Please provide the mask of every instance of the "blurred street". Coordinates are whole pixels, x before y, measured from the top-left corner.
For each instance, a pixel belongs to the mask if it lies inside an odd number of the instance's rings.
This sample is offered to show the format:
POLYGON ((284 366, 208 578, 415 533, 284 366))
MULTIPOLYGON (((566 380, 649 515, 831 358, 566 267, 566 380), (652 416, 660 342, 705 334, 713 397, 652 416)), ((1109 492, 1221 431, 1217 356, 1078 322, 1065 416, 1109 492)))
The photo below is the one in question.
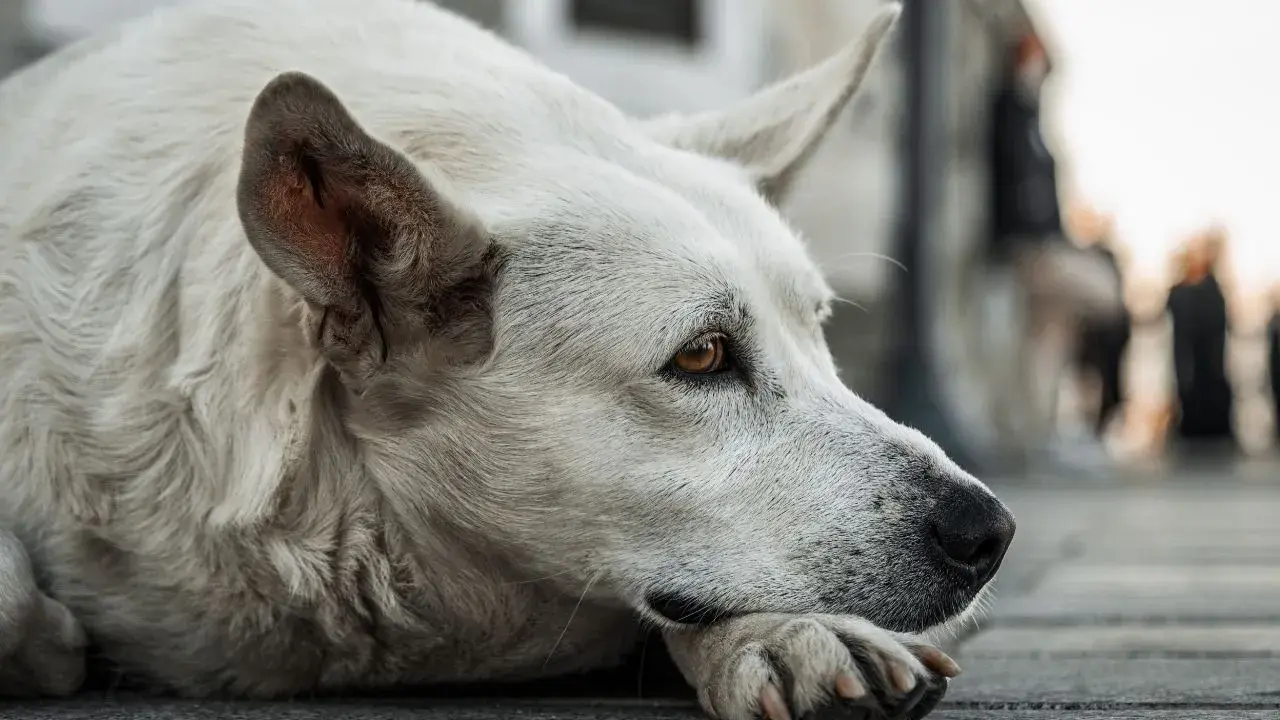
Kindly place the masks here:
POLYGON ((957 656, 966 673, 954 683, 946 718, 1001 717, 959 708, 1049 708, 1040 713, 1018 717, 1253 717, 1244 711, 1254 709, 1259 717, 1274 717, 1280 702, 1280 542, 1280 499, 1274 489, 1276 467, 1259 461, 1230 467, 1183 468, 1172 474, 1122 478, 1113 485, 1099 478, 1058 481, 1051 487, 1004 486, 999 489, 1018 515, 1020 530, 997 586, 999 595, 981 630, 963 639, 957 656))

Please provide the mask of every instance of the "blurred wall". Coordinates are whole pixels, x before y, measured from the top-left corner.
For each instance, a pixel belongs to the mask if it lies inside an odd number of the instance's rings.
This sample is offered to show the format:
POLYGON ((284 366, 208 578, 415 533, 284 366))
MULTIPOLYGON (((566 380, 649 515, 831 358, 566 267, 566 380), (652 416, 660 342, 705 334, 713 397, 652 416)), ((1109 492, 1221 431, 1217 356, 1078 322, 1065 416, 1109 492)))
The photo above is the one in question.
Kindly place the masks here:
MULTIPOLYGON (((902 71, 900 33, 895 33, 866 79, 864 87, 798 180, 782 210, 791 218, 835 287, 855 299, 873 301, 885 293, 892 273, 901 271, 883 257, 891 254, 901 184, 898 137, 903 115, 902 71)), ((767 74, 779 78, 816 64, 856 38, 884 2, 880 0, 774 0, 775 64, 767 74)))
POLYGON ((0 78, 17 68, 22 61, 22 44, 25 40, 26 35, 25 24, 25 8, 22 0, 0 0, 0 78))
POLYGON ((1012 366, 1020 301, 1008 276, 992 273, 984 261, 989 231, 989 128, 991 104, 999 82, 1000 60, 1008 42, 998 3, 947 2, 949 35, 945 54, 948 59, 944 101, 945 133, 941 148, 944 155, 935 162, 943 177, 941 205, 928 256, 928 286, 936 293, 928 300, 933 321, 927 331, 935 356, 943 402, 965 441, 984 447, 999 445, 999 401, 1008 395, 1008 385, 1019 369, 1012 366))
POLYGON ((180 2, 185 0, 26 0, 28 7, 28 19, 32 30, 44 39, 60 42, 68 41, 85 35, 107 26, 141 15, 158 6, 180 2))
MULTIPOLYGON (((894 282, 904 270, 893 261, 902 180, 900 134, 904 107, 900 33, 894 33, 867 77, 863 87, 796 181, 782 211, 805 239, 814 258, 837 293, 849 302, 837 303, 826 334, 847 385, 875 402, 881 398, 883 366, 889 346, 891 314, 886 307, 894 282)), ((856 38, 884 2, 880 0, 773 0, 774 34, 770 39, 772 64, 764 75, 773 80, 816 64, 856 38)))
MULTIPOLYGON (((931 293, 926 299, 933 321, 927 331, 942 375, 942 400, 973 443, 995 445, 993 415, 1000 411, 997 400, 1005 399, 1013 367, 1020 299, 1009 280, 991 275, 984 259, 988 228, 988 116, 999 78, 1000 60, 1011 37, 1023 31, 1029 22, 1020 0, 970 0, 937 4, 935 11, 946 15, 946 74, 942 79, 945 132, 931 165, 942 175, 943 191, 922 267, 904 269, 892 263, 898 226, 904 150, 900 143, 905 106, 901 37, 898 33, 869 76, 866 87, 797 182, 795 195, 782 209, 806 238, 838 292, 866 307, 843 306, 829 328, 828 337, 851 387, 875 399, 882 383, 883 357, 892 339, 891 288, 902 272, 925 273, 931 293), (1007 331, 993 337, 992 325, 1007 331)), ((815 63, 855 37, 881 4, 880 0, 774 0, 776 61, 772 76, 784 75, 815 63)))
POLYGON ((434 0, 440 6, 468 16, 483 26, 499 34, 505 34, 509 31, 507 7, 506 0, 434 0))

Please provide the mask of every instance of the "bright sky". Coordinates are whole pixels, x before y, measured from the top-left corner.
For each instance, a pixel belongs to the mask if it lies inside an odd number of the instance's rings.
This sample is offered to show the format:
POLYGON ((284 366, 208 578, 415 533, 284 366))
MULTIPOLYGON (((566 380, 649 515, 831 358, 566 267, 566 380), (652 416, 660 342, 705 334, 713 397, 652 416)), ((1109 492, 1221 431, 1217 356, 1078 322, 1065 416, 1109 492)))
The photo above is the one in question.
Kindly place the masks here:
POLYGON ((1220 218, 1229 228, 1238 282, 1254 287, 1280 278, 1280 56, 1275 28, 1280 25, 1280 1, 1259 0, 1027 0, 1044 24, 1043 31, 1055 59, 1054 86, 1046 89, 1045 128, 1056 136, 1064 168, 1072 174, 1063 180, 1094 205, 1115 213, 1120 236, 1131 245, 1140 273, 1161 272, 1166 251, 1188 233, 1220 218))

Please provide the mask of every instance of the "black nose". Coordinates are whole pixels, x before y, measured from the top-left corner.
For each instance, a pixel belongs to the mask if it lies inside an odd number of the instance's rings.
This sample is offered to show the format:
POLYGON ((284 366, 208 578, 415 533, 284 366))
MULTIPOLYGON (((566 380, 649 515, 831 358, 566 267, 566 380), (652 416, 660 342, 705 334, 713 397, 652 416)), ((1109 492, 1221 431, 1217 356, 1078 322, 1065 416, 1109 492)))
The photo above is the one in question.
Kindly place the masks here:
POLYGON ((977 585, 985 584, 997 571, 1017 529, 1014 517, 1002 503, 982 487, 965 487, 952 490, 935 506, 930 528, 932 541, 950 563, 973 574, 977 585))

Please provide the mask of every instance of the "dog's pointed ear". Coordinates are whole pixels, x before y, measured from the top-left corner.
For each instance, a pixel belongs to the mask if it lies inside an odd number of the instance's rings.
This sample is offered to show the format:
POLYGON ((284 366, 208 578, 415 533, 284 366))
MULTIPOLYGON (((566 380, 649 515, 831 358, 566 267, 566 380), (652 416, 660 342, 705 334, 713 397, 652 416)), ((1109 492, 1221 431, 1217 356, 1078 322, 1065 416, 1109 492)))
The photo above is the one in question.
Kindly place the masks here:
POLYGON ((862 83, 886 36, 901 12, 901 6, 895 3, 878 12, 859 38, 820 64, 764 89, 725 109, 689 115, 669 115, 643 121, 642 126, 651 137, 670 146, 739 163, 749 171, 763 194, 776 203, 785 195, 790 180, 813 152, 862 83))
POLYGON ((430 182, 408 157, 368 135, 330 89, 308 75, 289 71, 269 82, 256 98, 247 121, 237 196, 238 211, 248 239, 269 269, 295 289, 328 320, 336 323, 337 336, 349 346, 378 341, 387 352, 381 317, 388 307, 416 302, 421 305, 481 264, 489 239, 480 223, 446 196, 439 183, 430 182))

